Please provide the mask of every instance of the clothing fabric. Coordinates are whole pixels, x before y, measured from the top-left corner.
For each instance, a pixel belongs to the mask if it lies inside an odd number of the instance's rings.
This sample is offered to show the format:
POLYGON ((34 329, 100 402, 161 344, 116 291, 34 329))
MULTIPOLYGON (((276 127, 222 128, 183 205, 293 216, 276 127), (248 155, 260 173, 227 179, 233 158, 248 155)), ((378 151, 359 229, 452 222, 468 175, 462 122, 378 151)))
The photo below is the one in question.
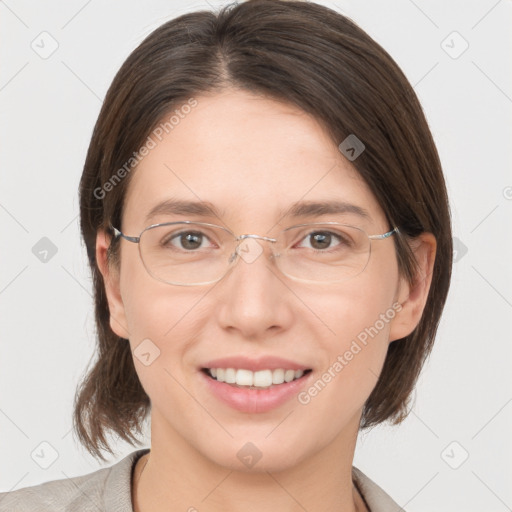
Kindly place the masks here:
MULTIPOLYGON (((131 494, 133 471, 136 463, 139 458, 150 451, 148 447, 133 452, 110 467, 101 469, 86 475, 64 479, 51 481, 13 491, 0 493, 0 512, 133 512, 131 494)), ((352 470, 353 481, 371 512, 405 512, 389 495, 361 471, 353 465, 352 470)))

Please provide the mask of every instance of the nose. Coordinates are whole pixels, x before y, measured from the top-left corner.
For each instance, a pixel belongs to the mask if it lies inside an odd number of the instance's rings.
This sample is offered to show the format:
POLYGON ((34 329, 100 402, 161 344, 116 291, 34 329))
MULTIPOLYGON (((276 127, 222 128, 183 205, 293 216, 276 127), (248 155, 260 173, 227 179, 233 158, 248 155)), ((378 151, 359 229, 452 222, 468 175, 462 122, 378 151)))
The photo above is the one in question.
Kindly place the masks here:
POLYGON ((241 235, 236 257, 238 261, 217 286, 219 296, 218 320, 222 328, 235 332, 246 339, 253 339, 264 338, 289 328, 292 322, 293 314, 292 308, 293 300, 293 295, 286 285, 285 279, 279 272, 271 256, 273 247, 272 240, 265 237, 241 235), (263 237, 262 241, 256 240, 263 237))

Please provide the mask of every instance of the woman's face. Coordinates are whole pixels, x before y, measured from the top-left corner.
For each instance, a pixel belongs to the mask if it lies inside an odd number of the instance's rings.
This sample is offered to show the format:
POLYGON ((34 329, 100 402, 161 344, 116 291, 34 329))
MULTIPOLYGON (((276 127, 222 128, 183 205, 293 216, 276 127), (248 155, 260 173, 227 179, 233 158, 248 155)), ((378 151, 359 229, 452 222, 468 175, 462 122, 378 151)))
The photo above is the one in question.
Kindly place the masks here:
MULTIPOLYGON (((297 282, 281 274, 270 257, 270 242, 258 240, 263 252, 251 262, 241 260, 222 280, 214 284, 187 287, 166 284, 151 277, 142 264, 137 245, 122 239, 119 281, 114 275, 108 290, 112 327, 118 335, 129 339, 138 376, 152 403, 152 444, 178 443, 218 465, 245 470, 257 460, 257 470, 282 470, 315 457, 323 451, 355 441, 363 405, 376 384, 390 342, 407 334, 396 303, 407 299, 399 275, 392 237, 372 242, 370 260, 364 271, 353 279, 337 284, 297 282), (203 369, 212 365, 237 369, 272 370, 311 369, 293 384, 277 384, 268 390, 241 388, 215 382, 203 369)), ((224 225, 237 235, 250 233, 272 237, 285 227, 306 222, 336 221, 361 227, 369 234, 381 234, 391 229, 373 194, 314 119, 296 108, 234 89, 213 96, 196 96, 197 105, 147 153, 135 171, 126 196, 122 224, 124 234, 137 236, 147 225, 178 220, 198 221, 224 225), (284 218, 281 214, 296 202, 342 201, 366 210, 367 218, 352 212, 284 218), (219 216, 161 214, 145 219, 156 204, 169 200, 208 202, 219 211, 219 216)))

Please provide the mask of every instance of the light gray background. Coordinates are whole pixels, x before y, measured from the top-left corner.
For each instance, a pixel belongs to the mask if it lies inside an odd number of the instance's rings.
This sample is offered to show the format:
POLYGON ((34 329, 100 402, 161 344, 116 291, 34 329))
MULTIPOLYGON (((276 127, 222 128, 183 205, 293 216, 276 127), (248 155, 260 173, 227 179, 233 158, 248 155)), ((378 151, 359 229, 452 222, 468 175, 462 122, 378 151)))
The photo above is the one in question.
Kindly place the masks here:
MULTIPOLYGON (((433 511, 512 511, 511 464, 512 387, 510 374, 512 290, 510 224, 512 209, 511 141, 512 81, 510 64, 512 1, 350 1, 321 2, 351 17, 389 52, 405 72, 420 97, 442 159, 451 201, 457 251, 451 290, 434 351, 419 381, 413 411, 400 427, 381 426, 360 437, 354 462, 410 512, 433 511), (470 47, 459 57, 466 40, 470 47)), ((138 43, 160 24, 184 12, 208 8, 207 3, 178 1, 120 2, 93 1, 45 2, 0 1, 1 186, 0 191, 1 246, 0 289, 1 320, 0 399, 0 491, 92 472, 102 466, 79 446, 71 432, 72 401, 77 383, 94 351, 91 283, 84 250, 79 237, 77 188, 90 136, 104 96, 117 69, 138 43), (43 263, 31 250, 42 237, 49 237, 58 252, 43 263), (49 443, 59 456, 47 469, 41 468, 30 454, 45 453, 38 463, 50 463, 53 451, 41 442, 49 443), (42 52, 51 50, 52 38, 59 44, 57 50, 44 60, 30 45, 42 52)), ((118 458, 110 461, 106 467, 135 449, 117 442, 118 458)))

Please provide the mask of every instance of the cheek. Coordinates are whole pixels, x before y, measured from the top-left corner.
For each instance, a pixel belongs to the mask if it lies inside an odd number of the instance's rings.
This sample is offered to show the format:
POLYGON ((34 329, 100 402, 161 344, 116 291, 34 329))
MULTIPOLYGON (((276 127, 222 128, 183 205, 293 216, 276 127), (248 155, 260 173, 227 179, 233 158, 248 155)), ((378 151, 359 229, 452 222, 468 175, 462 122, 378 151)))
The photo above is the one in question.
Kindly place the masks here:
POLYGON ((148 283, 144 286, 139 286, 134 282, 125 302, 125 311, 130 334, 130 341, 134 347, 144 339, 148 338, 163 352, 176 352, 183 351, 186 346, 188 340, 193 340, 198 329, 201 324, 198 318, 198 312, 202 310, 198 303, 200 299, 195 292, 189 292, 181 290, 177 292, 164 283, 148 283))
POLYGON ((162 372, 164 368, 172 372, 176 371, 177 366, 187 366, 187 354, 190 348, 199 338, 198 334, 202 325, 201 302, 197 290, 171 286, 156 280, 148 274, 142 264, 137 261, 132 261, 127 259, 121 273, 121 291, 126 321, 130 336, 129 340, 133 354, 135 366, 140 379, 145 388, 155 376, 162 372))
POLYGON ((180 289, 159 281, 149 275, 140 259, 137 247, 132 246, 122 254, 121 277, 120 287, 126 320, 131 342, 136 345, 146 338, 154 339, 155 343, 160 343, 174 324, 178 322, 179 317, 185 316, 187 305, 186 294, 180 289))
POLYGON ((198 301, 184 295, 173 294, 171 290, 165 288, 165 283, 160 288, 158 284, 140 288, 131 296, 126 314, 130 329, 130 343, 136 372, 141 384, 153 403, 160 404, 163 400, 178 406, 181 400, 185 400, 179 408, 186 407, 186 395, 180 393, 176 382, 185 383, 185 378, 191 374, 190 351, 198 338, 199 323, 191 312, 198 301))
POLYGON ((369 273, 362 277, 355 283, 348 283, 336 292, 319 294, 310 309, 316 308, 322 321, 319 328, 326 332, 317 338, 321 341, 320 351, 326 356, 323 360, 323 366, 318 373, 317 378, 312 384, 299 398, 299 403, 311 408, 312 418, 331 417, 333 431, 359 411, 375 386, 387 353, 389 332, 391 322, 396 313, 393 307, 394 289, 392 285, 393 273, 391 271, 386 279, 378 279, 376 275, 369 273))
MULTIPOLYGON (((342 348, 348 343, 370 329, 373 333, 375 325, 379 333, 379 339, 386 338, 390 325, 390 321, 394 316, 393 306, 395 294, 396 283, 392 270, 386 279, 378 278, 371 274, 361 275, 357 281, 348 282, 341 286, 319 291, 314 289, 304 297, 303 301, 313 314, 309 318, 317 317, 319 328, 323 327, 324 335, 320 337, 330 346, 342 348)), ((364 338, 364 334, 359 337, 364 338)))

